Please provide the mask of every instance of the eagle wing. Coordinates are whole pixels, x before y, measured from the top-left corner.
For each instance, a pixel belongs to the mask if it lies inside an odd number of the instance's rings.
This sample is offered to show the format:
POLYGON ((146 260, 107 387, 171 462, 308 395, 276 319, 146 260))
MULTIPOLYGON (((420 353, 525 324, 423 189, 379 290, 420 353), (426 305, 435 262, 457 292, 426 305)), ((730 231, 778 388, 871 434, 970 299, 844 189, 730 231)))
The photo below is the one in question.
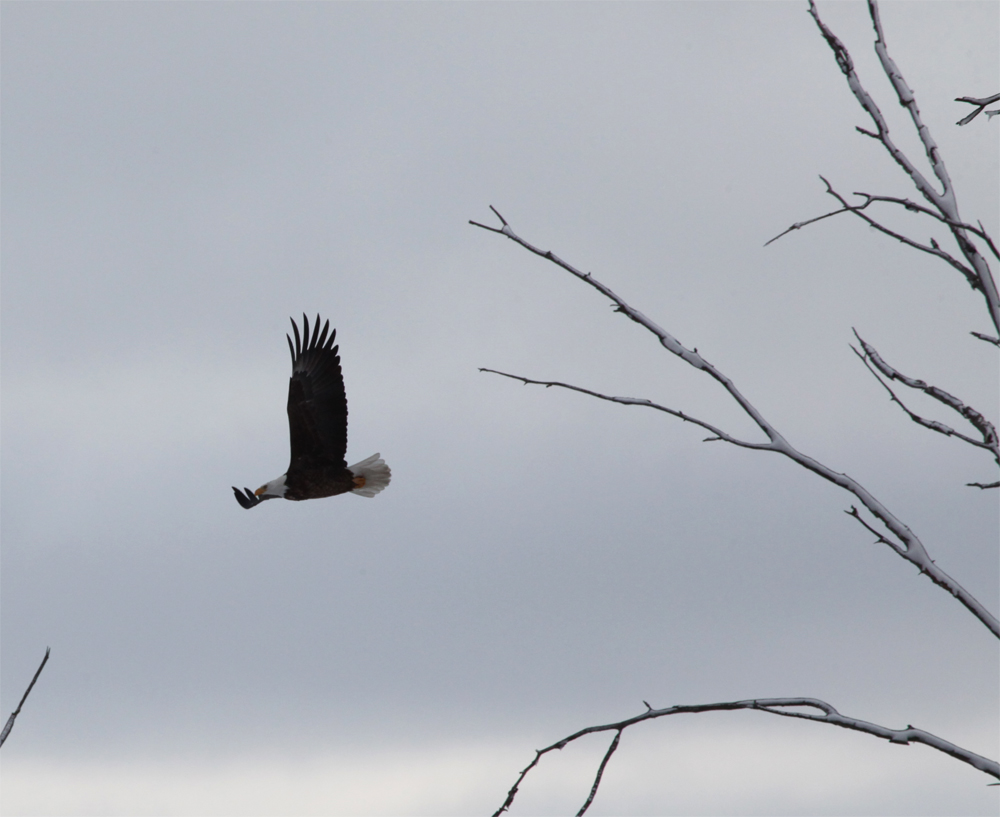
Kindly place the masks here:
POLYGON ((296 467, 310 468, 337 465, 346 468, 347 428, 348 413, 346 395, 337 347, 333 345, 337 330, 330 332, 328 319, 320 330, 320 318, 318 314, 311 338, 308 318, 303 314, 304 327, 301 338, 297 324, 292 320, 295 342, 286 334, 291 354, 293 370, 290 380, 287 408, 289 421, 291 457, 289 472, 296 467))

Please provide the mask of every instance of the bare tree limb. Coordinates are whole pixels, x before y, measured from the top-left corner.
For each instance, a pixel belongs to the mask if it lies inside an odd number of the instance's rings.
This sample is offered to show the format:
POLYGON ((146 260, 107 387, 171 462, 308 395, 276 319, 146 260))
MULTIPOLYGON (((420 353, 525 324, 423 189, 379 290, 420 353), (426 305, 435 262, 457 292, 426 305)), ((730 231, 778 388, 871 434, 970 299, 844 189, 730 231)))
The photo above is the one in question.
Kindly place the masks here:
POLYGON ((956 758, 987 774, 1000 779, 1000 764, 909 724, 905 729, 893 729, 841 714, 830 704, 815 698, 797 697, 792 698, 752 699, 738 701, 692 705, 682 705, 656 709, 649 708, 642 714, 614 723, 584 728, 541 750, 536 750, 536 757, 520 774, 504 802, 492 817, 497 817, 510 808, 524 779, 545 754, 558 750, 584 736, 602 732, 615 731, 616 736, 604 759, 585 806, 578 814, 582 814, 594 799, 606 761, 617 747, 622 732, 627 728, 641 722, 673 715, 719 711, 752 710, 780 716, 814 721, 868 734, 901 745, 920 743, 956 758))
POLYGON ((862 346, 864 353, 854 350, 877 379, 889 393, 893 402, 897 403, 913 421, 925 427, 948 436, 954 436, 970 444, 990 451, 1000 466, 1000 443, 996 429, 983 415, 946 391, 922 381, 904 375, 885 363, 874 348, 869 344, 854 330, 855 335, 862 346), (977 440, 960 433, 940 422, 925 419, 915 414, 898 398, 890 387, 880 378, 878 372, 890 380, 896 380, 913 389, 921 391, 960 414, 981 433, 982 439, 977 440))
MULTIPOLYGON (((965 222, 954 224, 945 217, 931 209, 904 198, 875 195, 857 191, 851 194, 865 199, 863 204, 850 206, 839 194, 834 191, 829 181, 821 175, 820 179, 826 184, 828 194, 835 196, 844 205, 839 209, 805 221, 796 223, 765 243, 765 247, 791 232, 833 216, 848 212, 858 215, 872 203, 891 203, 899 205, 910 211, 927 215, 950 227, 958 227, 975 235, 987 243, 992 254, 1000 260, 1000 253, 990 237, 981 226, 975 227, 965 222)), ((923 251, 939 255, 961 271, 975 290, 980 288, 978 280, 972 277, 976 274, 963 266, 950 256, 940 251, 932 252, 934 248, 919 244, 884 227, 871 219, 866 219, 872 226, 901 241, 923 251)))
POLYGON ((846 514, 852 517, 859 522, 862 526, 876 537, 876 542, 886 545, 902 554, 904 549, 901 545, 887 538, 871 525, 862 518, 856 506, 852 505, 849 511, 845 511, 846 514))
MULTIPOLYGON (((976 118, 979 114, 983 112, 987 105, 1000 101, 1000 93, 980 99, 969 97, 956 98, 955 101, 963 102, 976 105, 977 109, 957 122, 957 125, 962 126, 967 124, 976 118)), ((997 110, 992 111, 986 111, 988 119, 1000 112, 997 110)))
POLYGON ((634 398, 614 398, 582 388, 554 382, 534 381, 519 376, 496 372, 504 376, 546 386, 557 385, 606 400, 655 408, 706 428, 722 440, 733 444, 781 454, 824 479, 853 494, 861 503, 899 542, 892 547, 896 553, 916 566, 920 572, 954 596, 996 636, 1000 639, 1000 621, 954 579, 937 566, 916 534, 891 512, 857 481, 845 474, 837 472, 794 448, 763 416, 736 387, 732 380, 701 356, 696 350, 688 349, 668 332, 630 305, 589 273, 584 273, 551 252, 541 250, 518 236, 496 209, 491 207, 503 226, 497 229, 470 220, 473 225, 504 236, 533 253, 559 266, 595 289, 614 303, 615 309, 656 336, 663 347, 697 369, 703 371, 719 383, 768 437, 767 443, 748 443, 734 439, 707 423, 672 409, 634 398))
POLYGON ((14 723, 31 691, 49 658, 51 648, 47 647, 43 658, 19 703, 15 711, 9 717, 0 735, 0 747, 4 743, 13 727, 14 723))
MULTIPOLYGON (((940 258, 959 271, 974 290, 980 290, 982 286, 976 272, 942 249, 935 239, 931 238, 929 246, 922 244, 903 234, 893 231, 862 212, 874 200, 871 196, 863 205, 852 206, 834 189, 825 177, 820 176, 827 188, 826 192, 836 198, 843 205, 840 209, 806 221, 796 223, 774 238, 767 242, 766 246, 792 231, 832 216, 847 212, 853 213, 877 230, 909 246, 940 258)), ((862 192, 853 195, 868 196, 862 192)), ((988 244, 993 247, 991 239, 988 244)))
POLYGON ((492 373, 520 381, 526 385, 541 385, 547 387, 559 387, 586 394, 600 399, 625 405, 633 405, 653 408, 699 426, 711 432, 714 436, 707 438, 703 441, 725 441, 741 447, 762 450, 771 450, 770 445, 766 443, 752 443, 735 438, 714 426, 677 410, 662 406, 644 398, 619 397, 606 395, 587 389, 560 382, 532 380, 521 376, 481 367, 478 371, 492 373))
POLYGON ((586 801, 577 813, 576 817, 582 817, 590 807, 597 792, 605 769, 610 758, 617 748, 621 738, 622 730, 618 730, 602 760, 596 773, 594 781, 586 801))
POLYGON ((996 338, 974 331, 969 334, 983 341, 1000 347, 1000 338, 996 338))
POLYGON ((1000 293, 986 261, 962 228, 953 186, 939 149, 922 119, 914 95, 888 52, 881 24, 877 2, 868 0, 868 8, 876 34, 875 49, 883 69, 894 88, 899 104, 907 109, 924 148, 927 159, 942 189, 940 193, 895 144, 890 137, 888 125, 877 105, 861 84, 847 48, 821 20, 813 0, 809 0, 809 11, 829 46, 856 99, 875 124, 876 132, 857 128, 862 133, 881 142, 894 161, 904 170, 923 197, 942 214, 961 252, 974 272, 977 283, 974 287, 983 294, 993 324, 1000 335, 1000 293))

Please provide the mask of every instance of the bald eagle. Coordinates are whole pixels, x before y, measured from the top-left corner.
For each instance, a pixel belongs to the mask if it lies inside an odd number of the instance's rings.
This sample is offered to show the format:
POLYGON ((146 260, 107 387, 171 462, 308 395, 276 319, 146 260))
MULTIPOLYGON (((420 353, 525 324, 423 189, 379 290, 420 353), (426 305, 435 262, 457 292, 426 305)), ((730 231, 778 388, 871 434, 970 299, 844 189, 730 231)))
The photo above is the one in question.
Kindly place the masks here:
POLYGON ((291 320, 295 340, 286 334, 292 360, 287 407, 290 433, 291 460, 286 473, 253 491, 233 488, 236 499, 243 508, 251 509, 265 500, 280 497, 295 501, 333 496, 349 492, 364 497, 373 497, 389 484, 392 473, 378 453, 350 467, 346 465, 347 431, 347 402, 337 345, 333 345, 337 330, 329 331, 329 319, 321 328, 318 314, 311 337, 308 319, 303 315, 303 333, 301 338, 295 320, 291 320))

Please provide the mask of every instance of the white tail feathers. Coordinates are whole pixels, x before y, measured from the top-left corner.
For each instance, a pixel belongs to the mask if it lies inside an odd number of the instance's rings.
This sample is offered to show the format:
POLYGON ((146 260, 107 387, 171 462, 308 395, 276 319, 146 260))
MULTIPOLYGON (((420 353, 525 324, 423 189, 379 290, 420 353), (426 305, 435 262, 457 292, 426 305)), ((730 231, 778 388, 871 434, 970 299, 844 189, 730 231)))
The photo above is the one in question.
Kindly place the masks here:
POLYGON ((381 454, 377 453, 354 465, 348 466, 355 478, 362 477, 365 481, 361 487, 353 489, 352 493, 364 497, 371 498, 388 486, 391 478, 391 471, 384 461, 380 458, 381 454))

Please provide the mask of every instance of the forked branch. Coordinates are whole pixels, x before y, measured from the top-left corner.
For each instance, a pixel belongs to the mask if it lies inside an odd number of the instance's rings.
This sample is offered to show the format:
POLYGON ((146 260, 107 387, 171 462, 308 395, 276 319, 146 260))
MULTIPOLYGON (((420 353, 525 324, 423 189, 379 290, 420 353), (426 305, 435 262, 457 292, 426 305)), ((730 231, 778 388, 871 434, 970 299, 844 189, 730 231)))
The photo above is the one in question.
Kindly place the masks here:
MULTIPOLYGON (((983 290, 983 285, 976 271, 946 252, 934 238, 930 239, 928 244, 921 243, 885 226, 863 211, 873 202, 888 202, 900 204, 909 210, 926 214, 936 218, 949 226, 953 226, 944 218, 921 206, 907 200, 856 192, 852 194, 866 199, 860 205, 850 205, 842 195, 836 191, 825 177, 819 176, 826 186, 826 192, 841 202, 842 208, 802 222, 797 222, 778 235, 766 242, 764 246, 768 246, 788 233, 830 217, 849 212, 856 215, 876 230, 920 251, 938 257, 960 272, 973 290, 983 290)), ((985 241, 994 255, 1000 257, 990 236, 981 229, 962 224, 962 228, 974 233, 985 241)))
POLYGON ((636 724, 672 715, 721 711, 752 710, 784 717, 797 718, 837 726, 871 735, 901 745, 920 743, 949 755, 993 777, 1000 779, 1000 766, 998 762, 969 751, 933 734, 909 725, 904 729, 893 729, 841 714, 831 705, 819 699, 802 697, 794 698, 753 699, 718 703, 673 706, 660 709, 648 708, 642 714, 614 723, 584 728, 537 752, 535 758, 519 775, 503 803, 492 817, 497 817, 510 808, 527 774, 538 765, 544 755, 564 747, 584 736, 604 732, 616 732, 615 737, 598 770, 588 798, 578 813, 578 817, 586 812, 596 795, 607 761, 618 746, 623 731, 636 724))
POLYGON ((1000 444, 995 426, 980 413, 949 393, 924 381, 906 376, 887 364, 873 347, 864 340, 855 329, 854 333, 862 347, 863 353, 854 348, 855 352, 890 395, 892 401, 898 404, 913 421, 922 426, 947 436, 953 436, 971 445, 991 451, 996 462, 1000 467, 1000 444), (959 414, 980 432, 981 439, 976 439, 963 434, 940 422, 926 419, 912 412, 898 397, 884 379, 895 380, 912 389, 921 391, 959 414))
POLYGON ((503 226, 498 228, 471 221, 473 225, 504 236, 533 253, 557 265, 591 286, 614 303, 616 310, 654 334, 663 347, 695 368, 703 371, 719 383, 766 435, 767 441, 754 443, 736 439, 711 424, 675 409, 670 409, 643 399, 612 397, 580 387, 552 381, 541 381, 490 370, 486 370, 530 384, 562 387, 614 402, 654 408, 700 426, 712 432, 713 438, 744 447, 781 454, 801 466, 854 495, 860 502, 887 530, 881 541, 890 545, 898 555, 917 566, 921 572, 956 598, 1000 639, 1000 622, 970 593, 936 564, 916 534, 859 483, 847 475, 836 471, 797 450, 750 402, 737 388, 731 379, 724 374, 695 350, 686 348, 666 330, 632 307, 590 273, 584 273, 550 251, 541 250, 517 235, 499 212, 491 206, 503 226))
POLYGON ((837 62, 854 96, 875 125, 875 132, 858 127, 858 131, 880 142, 892 158, 910 178, 915 187, 948 226, 955 241, 973 275, 975 282, 963 271, 969 281, 984 297, 992 323, 1000 335, 1000 295, 986 260, 969 237, 969 232, 959 215, 954 188, 939 149, 923 121, 914 95, 888 51, 876 0, 868 0, 868 6, 876 36, 875 49, 884 72, 893 86, 899 104, 907 109, 924 149, 927 160, 941 187, 939 192, 909 158, 891 139, 888 124, 874 100, 861 83, 847 48, 821 20, 813 0, 809 0, 809 11, 834 54, 837 62))
MULTIPOLYGON (((858 214, 874 203, 885 203, 898 205, 909 211, 926 215, 950 227, 955 226, 975 235, 988 245, 993 256, 1000 260, 1000 252, 982 226, 975 227, 967 223, 952 224, 947 218, 927 207, 918 204, 909 199, 890 196, 874 195, 856 190, 852 195, 864 198, 864 203, 857 205, 849 205, 840 195, 835 192, 827 179, 820 174, 820 179, 827 185, 827 194, 834 195, 842 204, 841 208, 811 219, 796 223, 765 243, 765 247, 791 232, 833 216, 848 212, 858 214)), ((898 238, 897 234, 882 228, 883 232, 898 238)), ((874 222, 868 222, 874 227, 879 228, 874 222)))
MULTIPOLYGON (((960 126, 966 125, 977 117, 981 113, 983 113, 986 106, 995 102, 1000 101, 1000 93, 988 97, 982 98, 962 97, 955 100, 956 101, 968 103, 977 106, 973 112, 959 120, 956 124, 960 126)), ((988 119, 1000 112, 1000 110, 985 111, 988 119)))

